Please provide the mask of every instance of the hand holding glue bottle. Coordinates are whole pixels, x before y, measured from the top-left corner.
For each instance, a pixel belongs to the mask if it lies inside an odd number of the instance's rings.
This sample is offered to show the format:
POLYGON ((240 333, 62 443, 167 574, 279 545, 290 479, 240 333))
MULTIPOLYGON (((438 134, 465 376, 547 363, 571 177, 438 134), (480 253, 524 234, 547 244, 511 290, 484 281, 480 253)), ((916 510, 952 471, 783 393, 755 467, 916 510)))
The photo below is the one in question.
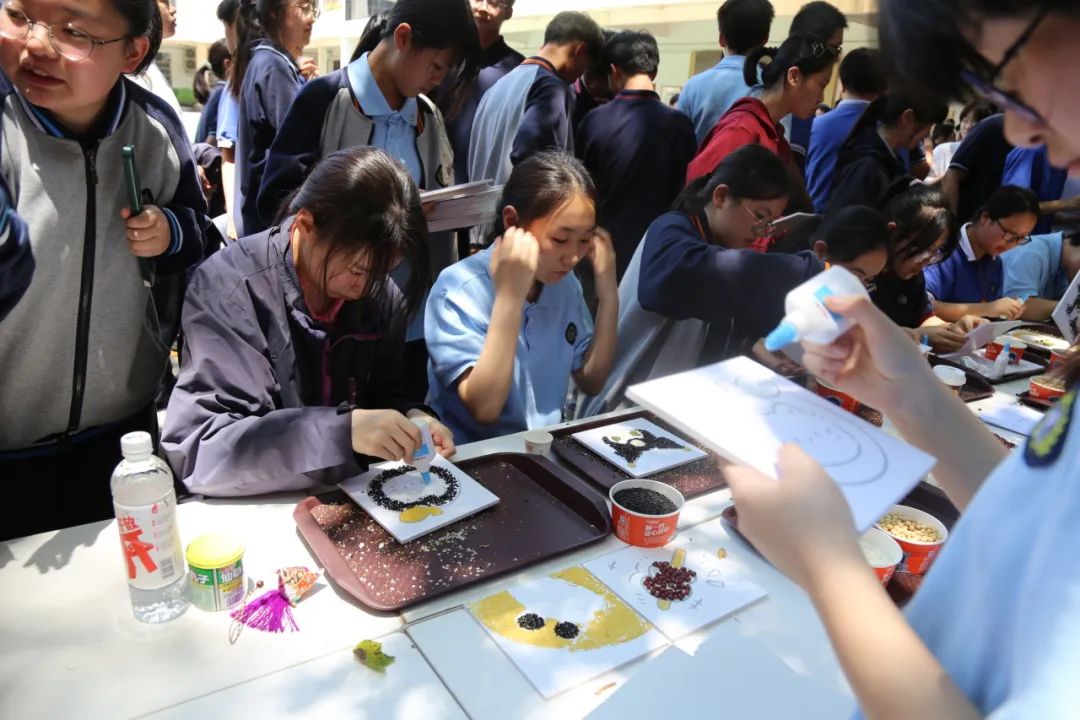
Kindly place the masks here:
POLYGON ((422 442, 413 455, 413 466, 420 471, 424 484, 431 484, 430 468, 436 454, 436 449, 428 422, 424 419, 418 418, 409 418, 420 430, 422 437, 422 442))
POLYGON ((785 302, 786 317, 766 338, 764 344, 768 351, 775 352, 795 342, 804 341, 820 345, 828 345, 850 329, 853 324, 851 320, 828 310, 824 301, 829 297, 868 295, 865 286, 854 274, 839 266, 833 266, 788 292, 785 302))

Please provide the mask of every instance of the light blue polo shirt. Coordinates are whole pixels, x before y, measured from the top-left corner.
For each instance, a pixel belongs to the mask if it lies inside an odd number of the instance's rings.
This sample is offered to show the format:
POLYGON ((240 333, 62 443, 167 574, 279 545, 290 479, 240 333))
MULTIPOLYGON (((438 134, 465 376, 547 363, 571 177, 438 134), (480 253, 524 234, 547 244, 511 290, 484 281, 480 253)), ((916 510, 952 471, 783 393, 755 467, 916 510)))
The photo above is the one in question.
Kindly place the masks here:
POLYGON ((699 146, 717 121, 736 101, 750 93, 750 86, 745 83, 743 72, 746 56, 738 55, 730 55, 725 57, 714 67, 690 78, 680 93, 677 108, 688 115, 694 124, 696 138, 699 146))
POLYGON ((1032 297, 1059 301, 1068 288, 1069 280, 1061 265, 1063 234, 1059 232, 1033 236, 1030 243, 1012 249, 1002 254, 1001 258, 1004 265, 1005 279, 1004 284, 1006 296, 1025 301, 1032 297))
POLYGON ((238 138, 239 105, 227 87, 223 91, 218 110, 218 117, 216 134, 219 148, 234 148, 238 138))
POLYGON ((457 391, 457 382, 465 371, 475 366, 485 343, 495 298, 494 282, 489 270, 493 246, 443 270, 432 289, 426 306, 425 335, 429 357, 430 405, 453 432, 459 444, 552 425, 562 421, 572 373, 582 367, 593 337, 593 325, 578 278, 572 273, 557 283, 544 286, 536 303, 525 302, 523 321, 517 344, 511 386, 507 401, 497 422, 489 425, 477 422, 463 405, 457 391))
POLYGON ((364 114, 370 117, 373 123, 373 132, 370 145, 383 150, 403 163, 415 182, 421 182, 423 171, 417 144, 417 100, 413 97, 406 99, 400 110, 394 111, 387 102, 372 73, 368 60, 369 54, 365 53, 347 66, 347 74, 352 91, 364 114))

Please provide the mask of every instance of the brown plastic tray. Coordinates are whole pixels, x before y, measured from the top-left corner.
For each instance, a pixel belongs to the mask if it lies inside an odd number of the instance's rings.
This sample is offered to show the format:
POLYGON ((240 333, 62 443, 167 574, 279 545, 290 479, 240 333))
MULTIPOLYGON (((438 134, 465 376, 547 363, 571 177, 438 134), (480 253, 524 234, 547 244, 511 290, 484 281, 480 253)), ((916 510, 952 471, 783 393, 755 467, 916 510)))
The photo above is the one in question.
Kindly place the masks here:
POLYGON ((1044 411, 1053 408, 1058 399, 1049 400, 1041 398, 1037 398, 1030 394, 1029 389, 1017 394, 1018 399, 1023 403, 1030 406, 1044 411))
POLYGON ((730 463, 703 445, 688 437, 647 411, 641 410, 615 418, 610 418, 554 431, 553 452, 562 460, 570 465, 588 480, 606 492, 619 482, 633 478, 572 438, 573 434, 633 419, 644 418, 671 432, 707 453, 705 458, 652 475, 648 479, 662 482, 676 488, 687 500, 726 487, 722 469, 730 463))
POLYGON ((993 386, 989 380, 959 363, 934 355, 929 355, 930 366, 944 365, 964 370, 966 377, 966 381, 960 392, 960 398, 963 402, 968 403, 992 397, 995 393, 993 386))
POLYGON ((544 458, 507 452, 466 460, 456 466, 500 498, 498 505, 406 544, 400 544, 341 490, 307 498, 296 506, 293 517, 304 539, 333 582, 368 608, 379 611, 397 611, 604 539, 610 532, 610 515, 603 497, 585 483, 544 458))

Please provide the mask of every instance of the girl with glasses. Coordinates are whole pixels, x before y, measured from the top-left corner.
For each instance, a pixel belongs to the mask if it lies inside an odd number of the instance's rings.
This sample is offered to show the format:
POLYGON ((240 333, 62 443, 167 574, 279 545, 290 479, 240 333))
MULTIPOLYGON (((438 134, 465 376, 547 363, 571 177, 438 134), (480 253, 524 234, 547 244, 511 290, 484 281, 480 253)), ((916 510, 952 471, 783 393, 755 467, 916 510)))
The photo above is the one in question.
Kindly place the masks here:
POLYGON ((206 208, 189 144, 177 116, 152 94, 123 76, 145 70, 157 51, 161 31, 159 10, 154 0, 86 0, 76 8, 41 0, 23 0, 0 5, 0 129, 4 150, 2 176, 27 227, 34 270, 28 289, 0 325, 0 475, 8 482, 11 499, 0 512, 0 536, 13 537, 113 516, 108 479, 120 458, 119 437, 127 431, 144 430, 156 435, 154 404, 174 336, 167 328, 176 318, 184 270, 202 258, 206 208), (142 212, 132 216, 123 183, 123 147, 135 144, 135 165, 141 180, 142 212))

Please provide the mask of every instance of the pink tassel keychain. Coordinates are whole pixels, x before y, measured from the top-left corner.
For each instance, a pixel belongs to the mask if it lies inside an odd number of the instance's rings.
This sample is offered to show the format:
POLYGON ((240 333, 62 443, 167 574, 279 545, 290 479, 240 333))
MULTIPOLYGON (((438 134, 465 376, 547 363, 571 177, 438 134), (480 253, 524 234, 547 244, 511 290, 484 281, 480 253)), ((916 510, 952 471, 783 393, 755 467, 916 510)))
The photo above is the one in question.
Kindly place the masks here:
POLYGON ((292 610, 317 581, 320 574, 305 567, 290 567, 277 570, 278 581, 277 588, 272 589, 245 603, 240 609, 232 613, 233 622, 230 628, 229 642, 234 644, 245 626, 262 631, 275 633, 300 630, 293 616, 292 610))

